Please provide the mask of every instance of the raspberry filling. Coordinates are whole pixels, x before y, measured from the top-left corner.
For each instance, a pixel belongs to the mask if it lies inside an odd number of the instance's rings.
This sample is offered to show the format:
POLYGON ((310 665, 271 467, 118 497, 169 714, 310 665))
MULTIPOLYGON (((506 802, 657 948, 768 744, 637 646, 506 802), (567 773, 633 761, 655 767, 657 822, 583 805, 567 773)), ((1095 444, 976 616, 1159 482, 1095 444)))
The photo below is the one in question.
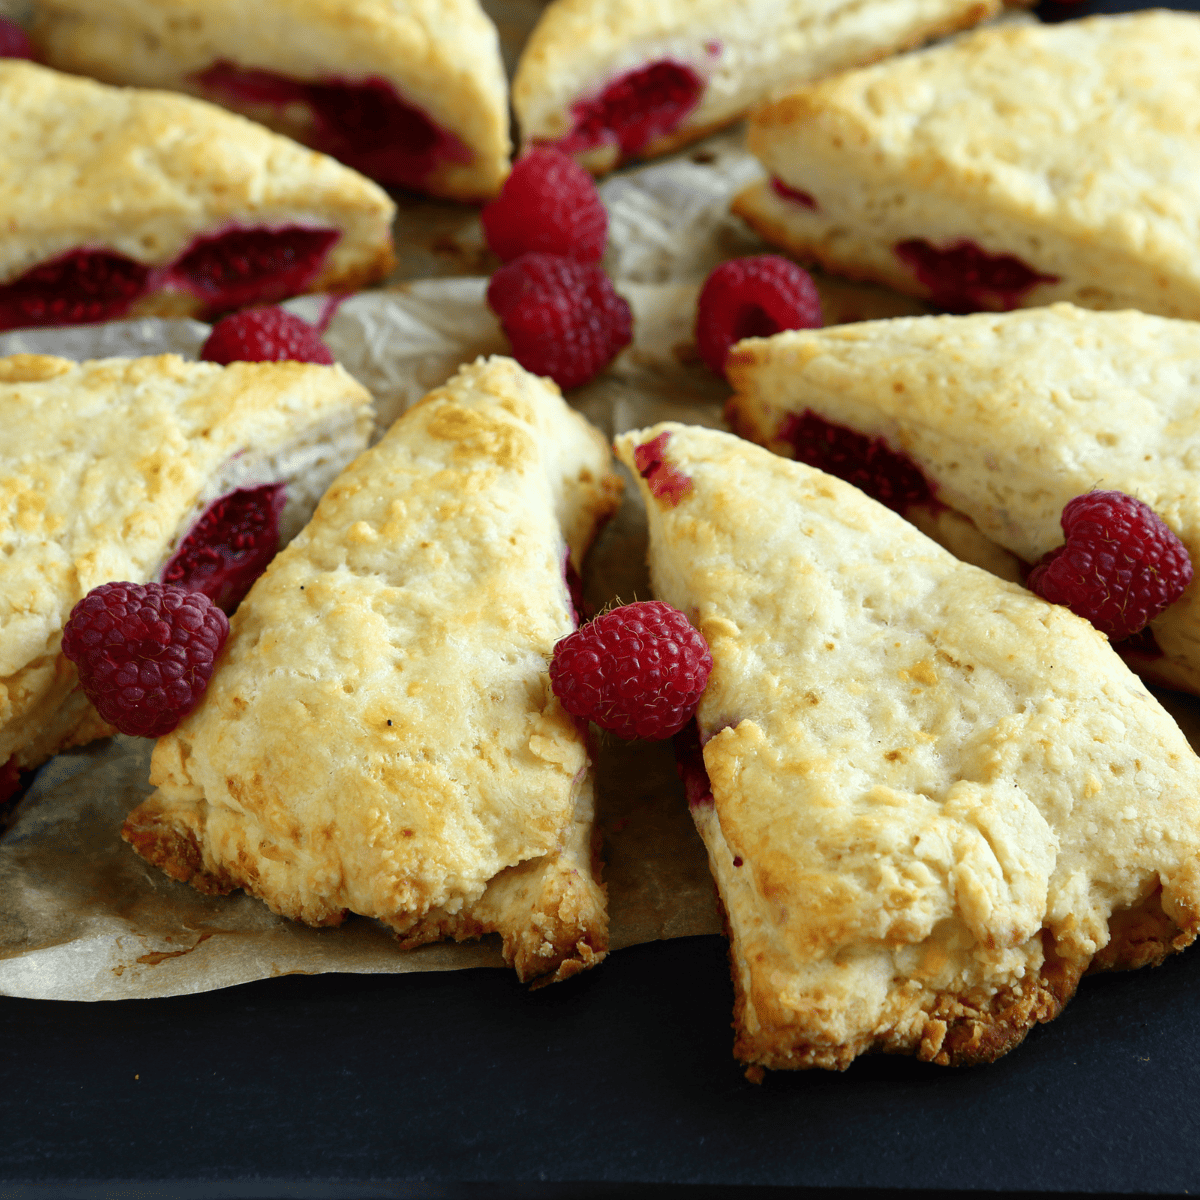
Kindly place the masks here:
POLYGON ((34 60, 35 56, 33 45, 21 26, 9 19, 0 16, 0 58, 17 58, 29 60, 34 60))
POLYGON ((676 759, 676 770, 683 783, 689 808, 711 807, 714 802, 710 780, 704 762, 697 722, 693 717, 673 738, 673 747, 676 759))
POLYGON ((791 187, 776 177, 771 177, 770 182, 771 189, 783 199, 793 202, 814 211, 818 210, 818 205, 814 198, 807 192, 791 187))
POLYGON ((119 318, 125 315, 140 295, 146 290, 150 269, 121 255, 109 252, 76 250, 34 267, 11 283, 0 287, 0 330, 28 327, 93 323, 119 318))
POLYGON ((571 615, 576 627, 590 619, 591 613, 584 597, 582 579, 571 561, 569 548, 565 548, 563 553, 562 572, 571 608, 571 615))
POLYGON ((279 540, 279 519, 286 502, 286 484, 276 483, 248 489, 239 489, 216 500, 197 521, 163 571, 162 582, 204 594, 226 613, 232 613, 277 552, 279 540))
POLYGON ((309 144, 388 186, 420 188, 441 162, 470 163, 473 154, 460 140, 432 120, 423 110, 403 99, 389 81, 373 76, 357 82, 335 79, 306 83, 270 71, 245 68, 220 60, 195 78, 211 95, 228 103, 266 104, 281 110, 293 104, 304 104, 313 115, 309 144))
POLYGON ((934 487, 907 455, 891 449, 883 438, 872 438, 826 420, 807 409, 802 415, 788 414, 781 424, 778 436, 791 444, 795 459, 842 479, 901 515, 911 506, 920 504, 938 506, 934 487))
POLYGON ((1023 298, 1038 284, 1059 282, 1058 277, 1039 273, 1015 256, 989 254, 971 240, 960 240, 940 250, 923 239, 913 239, 897 243, 893 248, 897 256, 929 291, 931 303, 947 312, 964 313, 982 310, 1009 310, 1019 306, 1023 298))
POLYGON ((676 467, 665 460, 664 454, 666 444, 670 436, 669 432, 664 432, 653 439, 636 447, 634 453, 635 466, 647 483, 652 494, 670 507, 674 507, 693 490, 693 481, 676 467))
POLYGON ((663 59, 612 80, 598 95, 578 101, 571 109, 575 121, 571 131, 555 144, 566 153, 573 154, 602 145, 617 144, 624 156, 636 154, 651 142, 673 131, 698 104, 705 87, 705 80, 688 65, 663 59))

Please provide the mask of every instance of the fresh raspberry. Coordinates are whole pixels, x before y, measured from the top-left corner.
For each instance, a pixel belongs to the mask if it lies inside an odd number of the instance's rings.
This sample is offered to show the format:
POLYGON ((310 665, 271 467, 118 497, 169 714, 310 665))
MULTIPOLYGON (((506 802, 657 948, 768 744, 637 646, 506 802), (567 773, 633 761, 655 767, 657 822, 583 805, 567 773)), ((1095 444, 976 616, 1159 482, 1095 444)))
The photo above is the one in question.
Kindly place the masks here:
POLYGON ((70 252, 30 269, 11 283, 0 287, 0 330, 30 327, 94 323, 123 317, 146 288, 150 269, 121 255, 105 251, 80 251, 70 252))
POLYGON ((203 594, 155 583, 110 582, 94 589, 75 606, 65 628, 61 647, 66 657, 77 665, 83 691, 102 717, 123 733, 157 738, 171 731, 197 705, 205 690, 229 629, 227 617, 203 594))
POLYGON ((712 658, 705 640, 682 613, 663 602, 637 602, 608 611, 556 644, 550 670, 553 691, 571 715, 586 718, 626 739, 660 740, 674 735, 694 714, 712 669, 712 658))
POLYGON ((35 56, 33 45, 21 26, 8 19, 0 17, 0 58, 17 58, 33 60, 35 56))
POLYGON ((616 293, 607 275, 597 266, 550 254, 529 252, 493 273, 487 292, 487 302, 498 318, 511 344, 513 355, 522 366, 535 374, 550 376, 564 391, 590 381, 631 340, 632 318, 628 304, 616 293))
POLYGON ((164 583, 204 594, 226 613, 232 613, 277 552, 279 541, 279 520, 286 503, 286 484, 276 483, 249 489, 239 489, 220 498, 208 508, 184 539, 161 575, 164 583))
POLYGON ((481 219, 489 247, 506 263, 529 251, 562 255, 583 262, 598 262, 603 255, 607 234, 608 215, 590 174, 572 158, 553 148, 537 148, 526 154, 514 165, 499 197, 482 210, 481 219))
POLYGON ((820 296, 810 276, 796 264, 775 254, 729 260, 715 268, 707 278, 698 298, 696 337, 700 354, 715 373, 724 374, 725 361, 731 347, 743 338, 768 336, 786 329, 820 328, 822 321, 820 296))
POLYGON ((1145 502, 1118 491, 1094 491, 1072 499, 1063 509, 1061 523, 1067 542, 1044 556, 1028 575, 1028 587, 1052 603, 1065 605, 1116 641, 1137 633, 1181 595, 1194 576, 1189 554, 1178 538, 1145 502))
POLYGON ((294 361, 331 365, 335 360, 312 326, 300 318, 277 307, 265 307, 232 314, 218 321, 199 352, 202 360, 225 365, 237 361, 253 362, 294 361))

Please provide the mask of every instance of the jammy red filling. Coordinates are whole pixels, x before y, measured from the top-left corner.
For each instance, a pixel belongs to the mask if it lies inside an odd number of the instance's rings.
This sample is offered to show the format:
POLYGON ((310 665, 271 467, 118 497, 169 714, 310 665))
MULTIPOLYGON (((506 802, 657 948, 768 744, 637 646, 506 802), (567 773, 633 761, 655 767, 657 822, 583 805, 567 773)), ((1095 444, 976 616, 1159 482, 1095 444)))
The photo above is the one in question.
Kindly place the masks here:
POLYGON ((162 582, 202 592, 227 613, 232 613, 277 552, 279 540, 279 519, 286 502, 286 484, 276 483, 249 489, 240 489, 218 499, 206 511, 188 534, 162 573, 162 582))
POLYGON ((121 255, 109 252, 76 250, 36 266, 11 283, 0 287, 0 330, 37 326, 49 326, 91 323, 120 318, 146 289, 150 269, 121 255))
POLYGON ((459 139, 435 123, 424 111, 403 99, 390 82, 375 76, 356 82, 333 79, 320 82, 302 82, 270 71, 244 68, 220 60, 195 78, 214 98, 229 103, 267 104, 280 109, 299 102, 311 111, 313 126, 307 140, 316 148, 388 186, 420 189, 437 166, 444 162, 471 162, 472 153, 459 139))
POLYGON ((602 145, 617 144, 623 155, 634 155, 656 139, 673 131, 698 104, 705 85, 703 78, 686 64, 662 60, 621 76, 610 83, 598 95, 578 101, 571 109, 575 122, 571 132, 554 144, 566 153, 573 154, 602 145))
POLYGON ((982 310, 1008 310, 1018 307, 1023 298, 1039 283, 1058 283, 1058 277, 1040 274, 1015 256, 989 254, 972 241, 964 239, 939 249, 921 238, 898 242, 893 248, 897 256, 929 290, 931 303, 947 312, 964 313, 982 310))
POLYGON ((771 189, 783 199, 796 203, 811 210, 816 211, 819 207, 816 201, 809 193, 791 187, 776 177, 771 177, 770 182, 771 189))
POLYGON ((673 747, 676 759, 676 770, 683 783, 689 808, 693 809, 704 806, 712 807, 714 800, 710 781, 704 762, 697 723, 694 717, 673 738, 673 747))
POLYGON ((635 466, 647 483, 651 493, 669 507, 674 507, 693 490, 692 479, 664 459, 665 446, 670 436, 669 432, 664 432, 653 439, 636 447, 634 453, 635 466))
POLYGON ((912 504, 937 505, 935 489, 912 460, 905 454, 892 450, 883 438, 871 438, 846 427, 831 423, 807 409, 802 415, 790 414, 781 423, 779 437, 791 443, 795 459, 845 480, 876 500, 902 515, 912 504))

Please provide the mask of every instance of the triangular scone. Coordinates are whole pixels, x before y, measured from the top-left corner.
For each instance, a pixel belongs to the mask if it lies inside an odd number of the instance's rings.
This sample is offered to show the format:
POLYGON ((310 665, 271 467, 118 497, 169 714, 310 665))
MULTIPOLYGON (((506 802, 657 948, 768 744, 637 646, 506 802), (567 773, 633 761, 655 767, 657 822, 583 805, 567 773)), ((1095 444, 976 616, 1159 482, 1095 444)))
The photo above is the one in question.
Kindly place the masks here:
POLYGON ((566 578, 617 501, 618 488, 603 436, 564 404, 556 389, 502 357, 469 365, 398 420, 382 441, 351 464, 325 495, 310 525, 273 563, 232 618, 230 636, 202 705, 156 746, 151 776, 159 791, 129 817, 124 835, 144 857, 206 892, 245 888, 285 916, 316 925, 338 924, 348 911, 379 919, 397 931, 404 945, 498 930, 521 977, 570 974, 603 956, 607 936, 603 891, 592 868, 592 779, 584 733, 551 693, 547 668, 554 643, 576 625, 566 578))
POLYGON ((1004 0, 870 0, 866 3, 819 3, 815 0, 673 0, 651 4, 640 0, 554 0, 545 10, 524 49, 513 82, 513 103, 524 143, 557 143, 598 174, 627 159, 664 154, 727 124, 783 86, 807 82, 978 23, 1002 10, 1004 0))
POLYGON ((1155 11, 1066 22, 999 25, 970 33, 948 43, 802 88, 756 112, 748 142, 777 182, 756 184, 736 200, 733 208, 769 240, 836 273, 878 281, 952 311, 997 310, 1066 300, 1094 309, 1135 308, 1174 317, 1200 318, 1200 132, 1193 117, 1200 105, 1200 15, 1155 11))
POLYGON ((81 692, 75 668, 60 652, 61 633, 73 606, 91 589, 111 580, 146 582, 156 578, 212 501, 239 489, 286 481, 289 487, 280 527, 285 538, 303 526, 325 487, 365 445, 373 423, 369 394, 341 368, 297 363, 191 363, 172 355, 75 363, 47 356, 21 355, 0 359, 0 669, 0 791, 19 769, 34 767, 61 748, 111 733, 81 692))
POLYGON ((715 665, 697 715, 706 781, 688 788, 727 916, 736 996, 736 1055, 763 1068, 841 1067, 873 1047, 958 1064, 992 1060, 1060 1010, 1088 965, 1138 966, 1188 945, 1200 929, 1200 763, 1175 724, 1089 623, 947 553, 908 523, 842 481, 721 432, 670 424, 618 438, 617 453, 639 476, 649 516, 651 575, 656 595, 687 613, 708 640, 715 665))
POLYGON ((41 56, 49 65, 114 83, 186 91, 232 108, 336 157, 387 186, 406 187, 467 201, 496 194, 509 168, 508 91, 496 28, 476 0, 263 0, 249 6, 239 0, 40 0, 32 35, 41 56))
MULTIPOLYGON (((1010 314, 903 318, 745 341, 732 351, 727 374, 736 391, 726 412, 736 431, 783 454, 796 457, 798 421, 808 413, 876 440, 907 457, 931 487, 933 504, 918 505, 904 514, 961 557, 1011 578, 1019 578, 1019 559, 1031 565, 1064 541, 1059 517, 1068 500, 1096 488, 1123 490, 1149 504, 1183 541, 1196 565, 1200 566, 1200 422, 1195 380, 1200 374, 1200 324, 1130 312, 1097 313, 1062 304, 1010 314)), ((1152 681, 1200 693, 1200 583, 1194 583, 1150 625, 1151 634, 1117 646, 1135 668, 1152 681)))
POLYGON ((379 186, 335 161, 209 103, 169 93, 110 87, 22 61, 0 58, 0 106, 4 131, 0 150, 0 329, 114 319, 130 315, 190 315, 221 311, 311 291, 352 291, 388 273, 394 260, 390 224, 396 208, 379 186), (74 277, 71 258, 88 255, 81 280, 74 277))

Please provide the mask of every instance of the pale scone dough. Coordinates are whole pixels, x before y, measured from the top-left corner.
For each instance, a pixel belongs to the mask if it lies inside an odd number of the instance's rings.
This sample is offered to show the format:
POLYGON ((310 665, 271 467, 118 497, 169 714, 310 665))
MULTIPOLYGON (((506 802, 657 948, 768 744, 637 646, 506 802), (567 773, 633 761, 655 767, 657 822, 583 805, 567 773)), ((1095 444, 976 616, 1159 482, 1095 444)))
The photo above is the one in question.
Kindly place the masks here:
POLYGON ((148 582, 156 577, 209 501, 237 487, 298 479, 288 523, 304 523, 323 487, 366 443, 373 424, 369 394, 341 368, 295 363, 193 363, 172 355, 75 363, 47 356, 19 355, 0 359, 0 553, 0 767, 32 768, 64 747, 112 733, 82 696, 75 667, 60 653, 61 633, 73 606, 94 587, 110 581, 148 582))
MULTIPOLYGON (((0 229, 0 285, 10 283, 32 268, 74 249, 109 250, 153 268, 171 265, 195 239, 241 228, 294 226, 336 230, 339 235, 308 291, 354 291, 387 274, 394 261, 390 224, 396 208, 382 188, 337 162, 209 103, 170 93, 111 87, 16 59, 0 59, 0 229)), ((190 315, 203 307, 197 296, 152 282, 151 291, 136 304, 133 315, 190 315)))
MULTIPOLYGON (((689 67, 706 82, 700 101, 677 128, 646 146, 639 157, 662 155, 734 120, 780 88, 820 78, 973 25, 1001 11, 1004 0, 876 0, 823 4, 810 0, 554 0, 545 9, 522 54, 513 82, 513 103, 524 144, 558 140, 571 130, 573 105, 598 94, 615 78, 663 59, 689 67)), ((597 173, 611 169, 621 161, 619 146, 608 145, 579 153, 579 160, 597 173)))
MULTIPOLYGON (((961 557, 1014 579, 1010 560, 994 558, 1001 547, 1030 566, 1063 542, 1060 514, 1068 500, 1096 488, 1124 491, 1148 503, 1182 540, 1196 566, 1200 558, 1200 324, 1131 312, 1105 313, 1060 305, 1005 314, 903 318, 747 340, 733 349, 727 371, 735 392, 728 405, 729 420, 740 433, 785 455, 792 451, 779 432, 788 414, 810 410, 827 420, 883 440, 915 461, 951 513, 920 521, 923 530, 961 557)), ((1152 681, 1200 694, 1200 584, 1197 580, 1150 625, 1163 656, 1129 655, 1131 666, 1152 681)))
POLYGON ((841 481, 723 432, 666 423, 618 438, 617 455, 637 473, 634 448, 666 432, 659 456, 673 474, 675 505, 639 481, 648 512, 654 594, 685 612, 709 642, 715 666, 696 716, 712 798, 692 806, 727 916, 735 991, 736 1054, 754 1068, 846 1067, 857 1054, 877 1048, 955 1065, 993 1060, 1060 1011, 1088 965, 1135 966, 1189 945, 1200 928, 1200 762, 1173 721, 1087 622, 949 554, 896 515, 841 481))
MULTIPOLYGON (((945 43, 800 89, 755 112, 748 143, 774 177, 812 198, 815 209, 782 198, 765 181, 751 186, 733 206, 765 238, 834 272, 880 282, 925 299, 930 293, 893 250, 898 243, 919 238, 942 250, 969 239, 991 255, 1014 255, 1038 274, 1059 280, 1037 283, 1016 303, 1034 307, 1062 299, 1093 309, 1134 308, 1173 317, 1200 318, 1200 135, 1194 115, 1200 106, 1200 14, 1153 11, 1053 24, 995 25, 945 43)), ((1013 307, 998 298, 976 308, 1013 307)))
POLYGON ((129 817, 124 836, 149 860, 206 892, 247 889, 280 914, 315 925, 339 924, 348 911, 378 919, 397 931, 404 945, 498 930, 520 975, 561 977, 602 958, 607 942, 604 896, 592 864, 592 784, 585 734, 550 692, 548 666, 553 644, 575 628, 563 571, 568 553, 577 568, 599 524, 615 507, 618 489, 603 436, 564 404, 556 388, 501 357, 469 365, 398 420, 383 440, 352 463, 327 492, 310 524, 274 561, 233 616, 229 639, 201 706, 155 748, 151 773, 159 791, 129 817))
MULTIPOLYGON (((170 89, 231 103, 205 91, 195 77, 220 60, 251 70, 268 70, 302 82, 385 80, 468 148, 471 161, 444 161, 428 177, 424 190, 436 195, 471 201, 495 195, 507 173, 510 148, 507 86, 496 28, 476 0, 270 0, 248 6, 240 0, 39 0, 32 36, 43 60, 52 66, 112 83, 170 89)), ((238 110, 303 141, 308 127, 302 114, 249 103, 238 110)))

